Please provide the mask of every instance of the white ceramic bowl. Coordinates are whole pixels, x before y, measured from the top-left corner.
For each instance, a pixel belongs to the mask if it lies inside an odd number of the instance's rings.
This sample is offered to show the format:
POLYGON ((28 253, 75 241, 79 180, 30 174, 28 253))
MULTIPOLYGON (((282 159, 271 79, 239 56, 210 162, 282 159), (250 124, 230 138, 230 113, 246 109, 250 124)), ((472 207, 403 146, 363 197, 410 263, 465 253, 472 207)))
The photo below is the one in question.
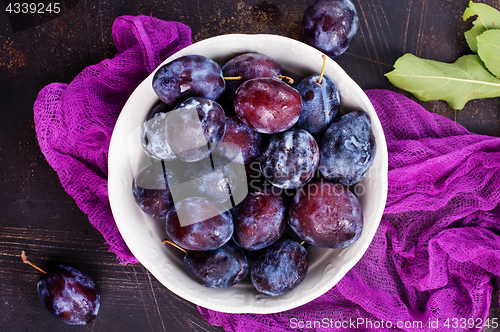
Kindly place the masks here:
MULTIPOLYGON (((140 139, 140 128, 148 112, 158 100, 152 88, 153 73, 143 81, 132 94, 121 112, 112 136, 109 154, 109 195, 112 211, 119 231, 133 254, 164 286, 177 295, 195 304, 218 311, 236 313, 269 313, 280 312, 300 306, 322 295, 335 285, 356 263, 366 251, 378 227, 385 205, 387 193, 387 165, 388 161, 386 143, 381 125, 372 105, 363 91, 334 61, 328 57, 325 74, 331 78, 340 90, 342 107, 364 109, 371 117, 377 148, 375 161, 367 176, 360 182, 359 199, 363 208, 364 226, 361 237, 350 247, 338 250, 308 246, 310 264, 306 279, 290 292, 279 297, 270 297, 260 294, 255 290, 248 277, 240 283, 228 289, 210 289, 196 283, 183 268, 183 253, 172 247, 160 243, 166 237, 164 222, 152 219, 143 213, 135 203, 131 190, 134 174, 142 167, 151 162, 142 150, 140 139)), ((195 43, 166 59, 165 63, 183 55, 198 54, 211 58, 222 65, 236 55, 247 52, 258 52, 270 56, 280 63, 284 73, 298 81, 305 76, 318 73, 322 66, 322 53, 306 44, 289 38, 273 35, 244 35, 234 34, 218 36, 195 43)))

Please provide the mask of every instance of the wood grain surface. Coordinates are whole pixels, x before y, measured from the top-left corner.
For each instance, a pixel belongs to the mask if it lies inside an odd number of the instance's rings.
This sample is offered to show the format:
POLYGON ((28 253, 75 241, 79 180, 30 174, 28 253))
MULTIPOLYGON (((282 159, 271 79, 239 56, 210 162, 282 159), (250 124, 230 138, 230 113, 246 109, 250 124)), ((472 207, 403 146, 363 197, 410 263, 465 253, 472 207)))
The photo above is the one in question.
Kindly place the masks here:
MULTIPOLYGON (((111 34, 112 22, 120 15, 151 15, 159 19, 180 21, 192 27, 194 42, 216 35, 231 33, 270 33, 301 39, 301 17, 310 0, 230 0, 170 0, 166 1, 78 0, 62 0, 63 14, 25 17, 8 14, 4 7, 12 1, 4 0, 0 5, 0 169, 0 331, 16 332, 25 331, 223 331, 220 327, 210 326, 200 315, 196 307, 168 291, 141 265, 120 265, 113 254, 108 251, 101 235, 92 226, 60 184, 57 175, 47 163, 37 143, 33 119, 33 103, 40 89, 52 82, 69 83, 83 68, 113 56, 116 51, 111 34), (39 273, 21 261, 20 254, 24 249, 30 259, 44 269, 55 261, 62 261, 86 271, 95 279, 102 294, 102 305, 98 316, 90 325, 83 327, 68 326, 52 317, 40 303, 36 289, 39 273)), ((363 89, 389 89, 411 96, 393 87, 384 76, 392 67, 397 58, 408 52, 428 59, 450 62, 469 52, 463 33, 471 27, 471 21, 463 22, 462 15, 469 0, 354 0, 360 18, 360 28, 346 53, 335 59, 363 89)), ((453 119, 475 133, 500 137, 500 104, 498 99, 470 101, 462 111, 454 111, 441 101, 420 103, 428 110, 453 119)), ((498 287, 494 292, 490 317, 500 317, 498 306, 498 287)), ((500 9, 500 0, 481 1, 500 9)))

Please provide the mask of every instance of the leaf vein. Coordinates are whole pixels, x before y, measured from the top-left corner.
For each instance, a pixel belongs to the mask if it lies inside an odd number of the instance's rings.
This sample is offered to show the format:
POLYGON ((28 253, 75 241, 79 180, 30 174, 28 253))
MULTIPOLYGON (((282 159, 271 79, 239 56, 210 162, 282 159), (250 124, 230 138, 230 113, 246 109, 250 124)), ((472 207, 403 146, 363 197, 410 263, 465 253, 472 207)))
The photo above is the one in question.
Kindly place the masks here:
POLYGON ((467 83, 486 85, 488 85, 500 88, 500 83, 489 82, 476 80, 472 79, 465 79, 455 78, 443 76, 434 76, 414 75, 410 75, 392 74, 392 76, 396 77, 413 78, 434 79, 435 79, 464 82, 464 84, 467 83))

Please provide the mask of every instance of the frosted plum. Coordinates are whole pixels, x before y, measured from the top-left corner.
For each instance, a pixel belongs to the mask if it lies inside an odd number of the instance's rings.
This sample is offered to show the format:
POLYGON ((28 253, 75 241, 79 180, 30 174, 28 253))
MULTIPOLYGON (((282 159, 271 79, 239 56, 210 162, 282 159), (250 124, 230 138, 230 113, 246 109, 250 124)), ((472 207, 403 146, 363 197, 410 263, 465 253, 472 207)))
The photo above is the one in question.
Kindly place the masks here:
POLYGON ((223 203, 229 200, 231 195, 238 188, 238 179, 236 173, 228 162, 222 158, 210 157, 196 162, 188 163, 184 177, 186 190, 189 196, 198 196, 205 197, 219 203, 223 203))
POLYGON ((243 201, 232 210, 235 227, 233 237, 236 244, 245 249, 251 251, 258 250, 267 247, 277 241, 283 233, 286 222, 285 215, 286 209, 286 205, 279 189, 274 191, 269 187, 265 188, 261 188, 251 191, 243 201))
POLYGON ((187 55, 176 59, 160 67, 155 73, 152 82, 153 89, 160 99, 166 104, 170 106, 174 106, 186 99, 192 97, 205 97, 214 100, 218 99, 225 92, 225 83, 222 73, 222 68, 214 61, 206 57, 199 55, 187 55))
POLYGON ((302 33, 304 41, 308 44, 318 49, 331 57, 335 57, 345 52, 356 33, 358 28, 358 17, 354 4, 349 0, 317 0, 307 8, 304 14, 302 24, 302 33))
POLYGON ((243 82, 253 78, 264 77, 271 77, 278 78, 281 74, 281 65, 271 58, 263 54, 257 53, 245 53, 237 56, 228 61, 222 68, 224 77, 242 77, 239 79, 226 80, 226 89, 233 98, 237 89, 243 82))
POLYGON ((271 296, 277 296, 282 295, 292 290, 302 282, 306 275, 309 264, 308 254, 305 248, 299 242, 289 239, 285 240, 280 240, 265 250, 256 260, 253 264, 251 270, 251 280, 258 292, 271 296))
POLYGON ((188 251, 184 258, 183 262, 186 270, 191 276, 195 280, 202 285, 209 288, 222 289, 231 287, 238 283, 247 275, 249 268, 248 260, 243 251, 233 243, 229 242, 221 247, 213 250, 205 251, 188 251))
POLYGON ((40 278, 37 287, 40 300, 49 311, 62 321, 70 325, 85 325, 91 322, 97 316, 100 306, 100 295, 93 280, 85 273, 75 268, 64 265, 59 265, 40 278))
POLYGON ((297 121, 300 115, 302 108, 302 103, 300 95, 297 90, 280 80, 272 78, 254 78, 243 83, 237 90, 234 102, 235 111, 241 121, 252 129, 265 134, 269 134, 282 132, 292 127, 297 121))
POLYGON ((178 105, 169 113, 165 123, 167 143, 172 149, 177 157, 182 161, 191 162, 197 161, 206 158, 215 148, 222 139, 225 133, 225 114, 221 106, 216 102, 210 99, 201 97, 192 97, 178 105))
POLYGON ((141 139, 141 143, 144 151, 149 157, 161 160, 174 160, 176 157, 173 151, 166 141, 165 127, 165 123, 167 116, 167 111, 171 109, 165 104, 162 102, 152 109, 151 114, 147 117, 142 126, 141 139))
POLYGON ((273 135, 263 149, 260 159, 260 166, 262 173, 270 183, 277 187, 285 189, 291 189, 298 188, 309 181, 313 177, 319 162, 319 150, 317 142, 311 134, 302 129, 293 128, 285 132, 273 135))
POLYGON ((303 79, 296 87, 302 97, 303 105, 302 112, 295 126, 306 130, 316 137, 320 135, 325 131, 332 120, 338 113, 340 109, 340 94, 335 83, 329 77, 324 75, 325 63, 326 58, 325 56, 322 72, 319 74, 312 75, 303 79))
POLYGON ((288 212, 288 223, 294 232, 305 242, 316 246, 337 249, 343 248, 348 246, 355 242, 360 236, 363 228, 363 220, 361 206, 356 197, 348 189, 341 185, 325 181, 316 181, 307 184, 295 195, 288 212))
POLYGON ((247 164, 256 159, 260 155, 263 138, 262 134, 250 128, 243 123, 235 116, 230 116, 226 118, 226 129, 225 134, 221 142, 217 146, 215 153, 225 158, 229 161, 233 161, 238 163, 247 164))
POLYGON ((370 117, 365 111, 358 110, 349 113, 341 117, 336 121, 333 122, 324 134, 320 141, 320 160, 319 169, 322 175, 327 179, 331 181, 340 183, 347 186, 357 183, 364 178, 372 165, 376 154, 376 142, 372 129, 370 117))
MULTIPOLYGON (((157 219, 161 219, 165 218, 168 211, 173 205, 174 203, 170 186, 168 185, 169 181, 173 184, 177 184, 179 181, 178 175, 173 171, 169 169, 164 169, 161 162, 155 162, 140 170, 133 180, 132 190, 135 201, 143 212, 152 217, 157 219)), ((176 188, 178 192, 180 188, 176 188)))
POLYGON ((217 249, 229 241, 233 233, 234 226, 232 216, 224 207, 218 204, 201 197, 190 197, 178 202, 168 211, 166 219, 166 230, 167 234, 171 240, 184 249, 203 251, 217 249))

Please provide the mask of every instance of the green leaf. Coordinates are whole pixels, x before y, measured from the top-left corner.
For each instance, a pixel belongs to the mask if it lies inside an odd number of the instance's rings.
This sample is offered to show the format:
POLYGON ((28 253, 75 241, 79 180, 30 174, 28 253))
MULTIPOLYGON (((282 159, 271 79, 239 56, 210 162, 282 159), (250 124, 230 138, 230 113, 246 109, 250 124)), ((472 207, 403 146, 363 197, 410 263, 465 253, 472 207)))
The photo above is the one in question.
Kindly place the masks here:
POLYGON ((422 59, 410 54, 405 54, 396 61, 394 70, 386 74, 390 82, 397 87, 412 93, 417 98, 423 101, 427 101, 439 99, 444 100, 454 109, 462 109, 469 100, 475 99, 500 97, 500 80, 489 73, 480 59, 478 55, 466 55, 459 58, 456 62, 452 64, 422 59))
POLYGON ((488 70, 496 76, 500 78, 500 30, 488 30, 483 33, 476 38, 477 40, 478 54, 488 70))
POLYGON ((465 37, 468 44, 470 48, 473 52, 477 52, 477 44, 476 37, 483 33, 484 31, 492 29, 496 29, 500 28, 500 12, 494 8, 488 5, 480 3, 475 3, 471 1, 468 8, 464 11, 463 19, 464 21, 473 16, 477 15, 476 19, 473 23, 473 28, 465 33, 465 37))

